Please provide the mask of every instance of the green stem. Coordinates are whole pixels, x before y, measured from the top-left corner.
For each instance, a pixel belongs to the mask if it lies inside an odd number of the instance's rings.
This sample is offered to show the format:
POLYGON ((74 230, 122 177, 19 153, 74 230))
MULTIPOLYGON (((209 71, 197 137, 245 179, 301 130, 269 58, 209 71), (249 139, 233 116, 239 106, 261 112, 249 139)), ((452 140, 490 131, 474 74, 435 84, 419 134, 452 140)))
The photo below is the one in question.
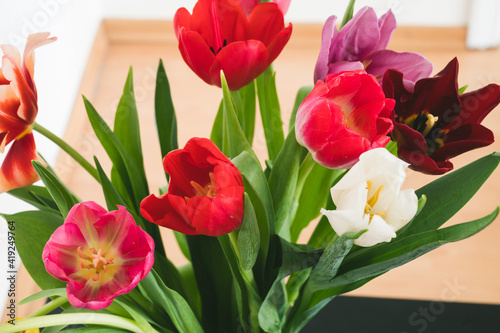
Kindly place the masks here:
POLYGON ((143 333, 144 331, 139 327, 135 321, 126 318, 113 315, 97 313, 76 313, 72 314, 60 314, 16 320, 13 325, 9 323, 0 325, 0 333, 13 333, 35 328, 55 326, 77 324, 91 324, 108 326, 125 329, 137 333, 143 333))
POLYGON ((39 309, 27 316, 27 318, 42 316, 48 314, 62 305, 68 302, 68 301, 67 297, 63 296, 55 298, 52 301, 46 304, 39 309))
POLYGON ((94 178, 99 182, 98 171, 83 157, 74 149, 63 140, 39 124, 35 122, 33 125, 33 129, 43 135, 49 139, 57 145, 69 155, 77 162, 94 178))

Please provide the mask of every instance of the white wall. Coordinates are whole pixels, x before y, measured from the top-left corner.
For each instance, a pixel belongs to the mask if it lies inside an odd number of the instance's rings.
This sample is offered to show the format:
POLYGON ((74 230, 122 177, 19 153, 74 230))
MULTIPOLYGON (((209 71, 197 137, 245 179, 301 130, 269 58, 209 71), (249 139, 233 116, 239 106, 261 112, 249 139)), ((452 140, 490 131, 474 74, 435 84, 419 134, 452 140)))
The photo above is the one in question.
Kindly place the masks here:
MULTIPOLYGON (((367 5, 382 13, 391 8, 396 15, 399 24, 404 25, 447 26, 464 26, 467 22, 467 14, 472 0, 384 0, 357 0, 355 10, 367 5)), ((131 0, 106 0, 103 4, 103 13, 105 17, 116 18, 140 18, 171 19, 178 7, 185 7, 191 10, 196 0, 145 0, 141 1, 131 0)), ((291 22, 302 22, 323 23, 329 15, 343 16, 348 0, 292 0, 287 18, 291 22)))

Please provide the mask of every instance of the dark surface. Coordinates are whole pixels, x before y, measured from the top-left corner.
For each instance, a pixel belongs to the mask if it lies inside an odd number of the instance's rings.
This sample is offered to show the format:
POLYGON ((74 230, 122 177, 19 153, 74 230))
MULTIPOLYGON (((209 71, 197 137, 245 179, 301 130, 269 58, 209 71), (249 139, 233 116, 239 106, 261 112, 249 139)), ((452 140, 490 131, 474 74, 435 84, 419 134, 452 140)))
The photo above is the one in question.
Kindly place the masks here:
POLYGON ((467 303, 452 303, 436 301, 420 301, 339 296, 335 298, 324 308, 318 314, 301 332, 306 333, 447 333, 493 333, 500 332, 500 305, 471 304, 467 303))

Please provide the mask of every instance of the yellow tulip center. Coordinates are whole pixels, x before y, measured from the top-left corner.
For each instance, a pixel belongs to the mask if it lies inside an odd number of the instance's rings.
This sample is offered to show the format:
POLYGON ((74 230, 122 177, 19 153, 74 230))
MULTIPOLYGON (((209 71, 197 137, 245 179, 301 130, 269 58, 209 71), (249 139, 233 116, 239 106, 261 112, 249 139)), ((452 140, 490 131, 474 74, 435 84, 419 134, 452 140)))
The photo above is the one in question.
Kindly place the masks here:
MULTIPOLYGON (((380 194, 385 185, 381 185, 371 197, 367 198, 367 201, 365 206, 364 213, 369 215, 369 221, 371 222, 372 218, 376 215, 382 217, 386 216, 384 212, 373 213, 373 208, 378 201, 380 194)), ((371 181, 367 181, 367 184, 368 196, 369 194, 373 184, 371 181)))
POLYGON ((427 144, 427 149, 426 154, 429 155, 433 153, 437 149, 443 146, 444 143, 441 137, 449 132, 449 130, 440 128, 440 124, 439 117, 435 116, 427 111, 421 112, 423 113, 413 115, 405 119, 400 118, 399 121, 405 124, 421 133, 425 140, 427 144))
MULTIPOLYGON (((213 173, 209 173, 210 181, 210 183, 203 187, 195 181, 191 181, 190 183, 194 190, 195 194, 195 196, 206 196, 210 198, 215 197, 217 193, 216 191, 216 187, 213 175, 213 173)), ((189 197, 185 197, 186 203, 189 199, 189 197)))
POLYGON ((93 247, 88 250, 87 254, 83 253, 81 247, 77 247, 77 252, 80 258, 80 267, 91 271, 91 276, 92 280, 97 281, 100 279, 101 275, 107 272, 108 266, 113 264, 113 258, 105 258, 109 251, 103 252, 101 248, 97 250, 93 247))

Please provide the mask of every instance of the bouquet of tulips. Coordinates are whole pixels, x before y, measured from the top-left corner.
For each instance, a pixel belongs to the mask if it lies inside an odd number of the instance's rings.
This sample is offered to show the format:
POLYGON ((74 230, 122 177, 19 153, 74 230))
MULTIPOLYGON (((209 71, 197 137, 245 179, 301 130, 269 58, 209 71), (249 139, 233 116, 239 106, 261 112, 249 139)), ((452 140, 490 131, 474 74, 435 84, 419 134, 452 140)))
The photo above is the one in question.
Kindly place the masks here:
POLYGON ((12 318, 0 328, 5 333, 45 327, 44 332, 249 332, 298 332, 336 295, 354 290, 378 276, 443 245, 470 237, 490 224, 498 214, 498 208, 478 220, 441 228, 444 223, 465 205, 498 166, 500 155, 495 152, 455 171, 449 158, 493 143, 493 133, 479 123, 500 103, 500 86, 492 84, 471 92, 459 87, 457 58, 431 78, 432 64, 422 55, 385 49, 397 24, 391 10, 379 18, 368 6, 354 13, 352 0, 341 22, 333 15, 324 25, 321 49, 314 74, 314 86, 304 86, 297 94, 290 124, 284 130, 272 65, 292 35, 292 24, 285 25, 283 16, 290 1, 198 0, 192 12, 180 7, 174 18, 175 33, 184 62, 206 83, 220 87, 222 98, 210 138, 192 138, 180 149, 177 140, 177 123, 167 76, 162 62, 158 65, 154 110, 166 177, 164 188, 149 190, 145 170, 131 72, 127 80, 111 129, 87 99, 83 101, 94 132, 112 162, 112 170, 104 170, 96 157, 92 163, 36 122, 37 94, 33 77, 35 48, 54 41, 47 32, 29 36, 23 58, 14 47, 5 45, 0 78, 0 149, 11 144, 0 170, 0 189, 38 208, 3 217, 16 227, 16 246, 26 268, 42 291, 23 300, 22 304, 47 297, 51 300, 26 319, 12 318), (36 152, 32 131, 36 130, 51 139, 84 167, 101 185, 106 202, 80 201, 36 152), (189 264, 175 268, 167 256, 158 228, 171 228, 189 264), (269 156, 262 164, 252 148, 258 103, 269 156), (402 189, 406 168, 441 177, 417 190, 402 189), (297 244, 300 233, 313 221, 318 224, 306 244, 297 244), (72 323, 86 326, 67 329, 72 323), (44 186, 32 184, 40 179, 44 186), (58 307, 63 312, 51 314, 58 307))

